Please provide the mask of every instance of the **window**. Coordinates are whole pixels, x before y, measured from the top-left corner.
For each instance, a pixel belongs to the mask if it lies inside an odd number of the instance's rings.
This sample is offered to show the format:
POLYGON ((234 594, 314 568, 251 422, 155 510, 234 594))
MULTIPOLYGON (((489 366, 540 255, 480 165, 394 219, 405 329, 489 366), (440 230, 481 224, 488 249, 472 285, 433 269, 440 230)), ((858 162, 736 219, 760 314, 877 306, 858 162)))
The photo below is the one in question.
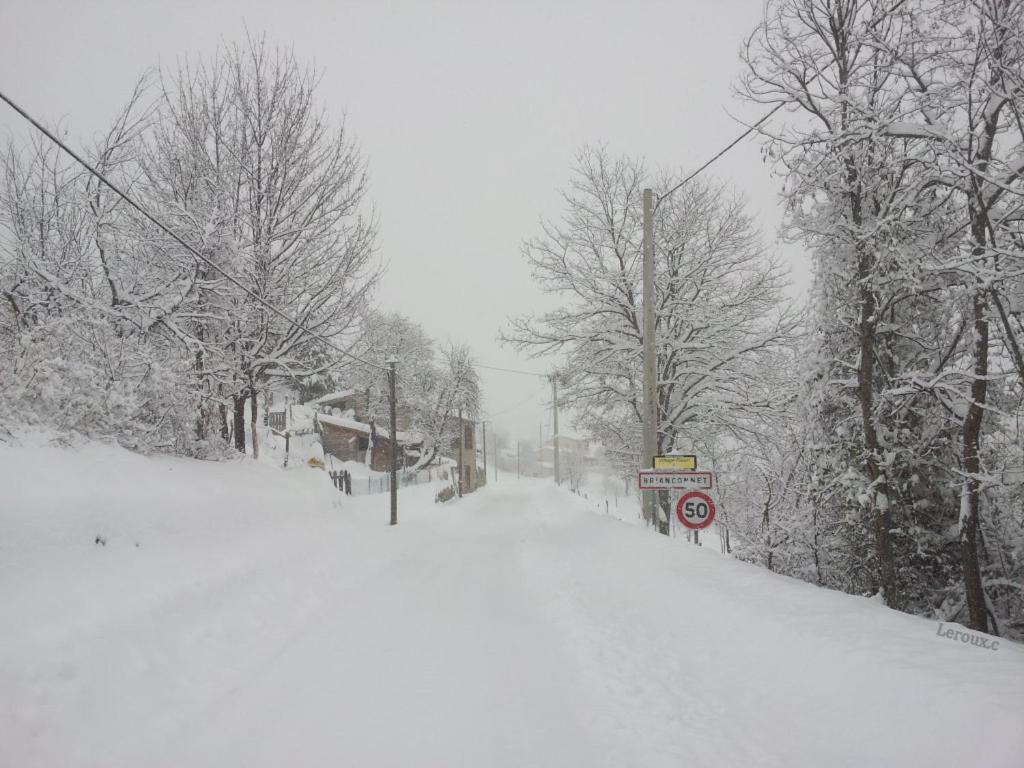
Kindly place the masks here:
POLYGON ((369 437, 358 437, 358 451, 366 451, 369 446, 369 437))
POLYGON ((472 424, 466 424, 464 428, 465 432, 464 439, 464 447, 468 450, 473 448, 473 437, 474 429, 472 424))

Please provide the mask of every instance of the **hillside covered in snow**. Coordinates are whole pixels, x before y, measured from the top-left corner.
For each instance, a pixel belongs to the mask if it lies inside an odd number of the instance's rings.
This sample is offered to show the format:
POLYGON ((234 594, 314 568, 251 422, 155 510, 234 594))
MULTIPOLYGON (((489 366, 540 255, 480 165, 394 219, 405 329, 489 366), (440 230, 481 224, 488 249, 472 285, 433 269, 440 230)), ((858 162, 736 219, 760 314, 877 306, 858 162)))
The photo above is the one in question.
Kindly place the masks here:
POLYGON ((0 614, 6 618, 0 641, 0 765, 13 767, 276 766, 977 766, 1016 768, 1024 756, 1024 648, 1007 640, 988 648, 949 635, 962 629, 894 612, 874 601, 822 590, 599 514, 591 504, 543 480, 502 480, 466 498, 438 506, 429 484, 400 491, 400 525, 388 527, 386 495, 343 497, 318 470, 241 461, 222 463, 140 455, 90 443, 77 449, 0 446, 0 614))

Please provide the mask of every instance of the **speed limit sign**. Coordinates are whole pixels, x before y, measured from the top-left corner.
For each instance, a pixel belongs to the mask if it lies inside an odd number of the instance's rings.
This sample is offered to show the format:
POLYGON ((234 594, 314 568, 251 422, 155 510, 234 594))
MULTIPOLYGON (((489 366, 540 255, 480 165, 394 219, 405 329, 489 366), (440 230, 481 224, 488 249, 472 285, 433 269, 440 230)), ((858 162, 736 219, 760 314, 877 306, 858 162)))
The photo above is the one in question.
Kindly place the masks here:
POLYGON ((699 491, 692 491, 683 495, 676 504, 677 517, 686 529, 699 530, 706 528, 713 522, 715 515, 715 504, 709 495, 699 491))

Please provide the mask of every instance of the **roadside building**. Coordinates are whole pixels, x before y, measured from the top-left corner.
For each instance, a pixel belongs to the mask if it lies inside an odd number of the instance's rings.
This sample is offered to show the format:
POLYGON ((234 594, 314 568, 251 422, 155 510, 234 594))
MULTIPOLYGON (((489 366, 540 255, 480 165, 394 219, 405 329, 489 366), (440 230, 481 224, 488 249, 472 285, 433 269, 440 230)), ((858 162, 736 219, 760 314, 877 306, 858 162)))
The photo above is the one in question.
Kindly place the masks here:
MULTIPOLYGON (((315 427, 319 433, 325 455, 330 455, 341 461, 353 461, 363 463, 375 471, 383 472, 390 469, 393 444, 390 430, 378 423, 368 415, 368 393, 352 390, 342 390, 318 398, 314 403, 316 408, 315 427)), ((405 468, 414 464, 422 453, 423 437, 408 430, 409 410, 405 407, 398 410, 397 417, 399 429, 397 435, 399 468, 405 468)))

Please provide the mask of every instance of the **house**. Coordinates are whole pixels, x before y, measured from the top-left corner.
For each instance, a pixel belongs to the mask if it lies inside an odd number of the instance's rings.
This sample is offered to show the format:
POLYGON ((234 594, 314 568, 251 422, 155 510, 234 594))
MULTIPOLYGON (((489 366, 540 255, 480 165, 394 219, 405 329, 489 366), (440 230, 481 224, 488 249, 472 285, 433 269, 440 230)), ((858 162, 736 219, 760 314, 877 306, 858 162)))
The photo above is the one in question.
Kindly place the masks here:
MULTIPOLYGON (((347 389, 327 394, 314 401, 315 409, 321 413, 327 413, 337 416, 344 416, 347 412, 351 412, 350 417, 365 424, 369 424, 371 420, 369 404, 369 392, 351 389, 347 389)), ((398 402, 396 410, 396 416, 399 431, 409 431, 411 423, 411 410, 408 403, 398 402)))
MULTIPOLYGON (((372 470, 384 472, 390 470, 393 447, 393 441, 389 429, 376 423, 368 414, 368 393, 352 390, 343 390, 320 397, 314 403, 316 410, 315 427, 319 434, 325 456, 330 455, 340 460, 367 463, 372 470)), ((399 429, 397 436, 400 469, 415 464, 422 450, 423 437, 407 430, 409 420, 408 408, 398 410, 397 417, 399 429)))

